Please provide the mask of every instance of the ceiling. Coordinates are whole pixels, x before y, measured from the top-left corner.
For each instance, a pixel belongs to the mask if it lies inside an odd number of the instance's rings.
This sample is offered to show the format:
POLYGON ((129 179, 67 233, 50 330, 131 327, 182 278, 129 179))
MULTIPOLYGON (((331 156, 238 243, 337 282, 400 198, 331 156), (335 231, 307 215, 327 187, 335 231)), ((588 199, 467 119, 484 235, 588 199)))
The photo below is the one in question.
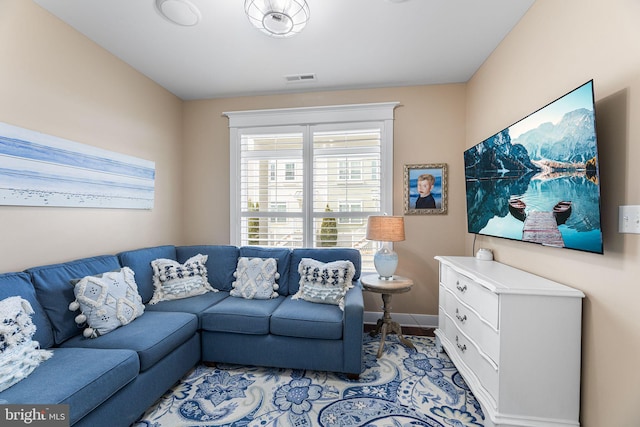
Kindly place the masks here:
POLYGON ((252 27, 244 13, 243 0, 188 0, 200 10, 201 20, 196 26, 179 26, 167 20, 156 9, 155 0, 33 0, 38 4, 137 70, 182 99, 187 100, 308 91, 335 90, 465 82, 469 79, 532 5, 535 0, 309 0, 310 20, 302 32, 290 38, 271 38, 252 27), (288 82, 285 76, 315 73, 315 81, 288 82))

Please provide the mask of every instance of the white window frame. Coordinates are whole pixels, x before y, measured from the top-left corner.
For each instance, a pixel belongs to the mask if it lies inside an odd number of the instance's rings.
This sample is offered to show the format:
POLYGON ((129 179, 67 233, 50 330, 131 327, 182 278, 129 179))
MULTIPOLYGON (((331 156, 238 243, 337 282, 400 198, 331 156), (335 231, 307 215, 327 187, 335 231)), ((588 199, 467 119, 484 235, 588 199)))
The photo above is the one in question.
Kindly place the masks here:
MULTIPOLYGON (((371 122, 381 123, 381 158, 380 162, 381 198, 381 213, 393 214, 393 137, 394 109, 400 102, 375 103, 295 108, 223 112, 229 120, 230 140, 230 177, 239 177, 230 181, 230 245, 241 245, 241 232, 240 163, 241 159, 240 147, 241 131, 251 129, 301 126, 305 128, 305 140, 309 139, 309 127, 324 124, 334 125, 341 124, 371 122)), ((313 209, 306 209, 305 217, 304 247, 311 247, 313 243, 313 209)), ((306 180, 303 205, 308 207, 310 190, 312 185, 311 180, 306 180)), ((306 155, 313 155, 309 149, 306 155)))

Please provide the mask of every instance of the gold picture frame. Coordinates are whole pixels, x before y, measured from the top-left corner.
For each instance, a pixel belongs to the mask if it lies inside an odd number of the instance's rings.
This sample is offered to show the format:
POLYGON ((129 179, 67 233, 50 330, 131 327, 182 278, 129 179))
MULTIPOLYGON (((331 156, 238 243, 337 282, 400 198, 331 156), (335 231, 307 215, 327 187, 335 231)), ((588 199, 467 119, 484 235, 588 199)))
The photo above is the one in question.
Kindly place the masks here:
POLYGON ((433 164, 412 164, 404 166, 404 215, 432 215, 447 214, 447 163, 435 163, 433 164), (418 188, 419 182, 423 189, 425 196, 421 198, 418 188))

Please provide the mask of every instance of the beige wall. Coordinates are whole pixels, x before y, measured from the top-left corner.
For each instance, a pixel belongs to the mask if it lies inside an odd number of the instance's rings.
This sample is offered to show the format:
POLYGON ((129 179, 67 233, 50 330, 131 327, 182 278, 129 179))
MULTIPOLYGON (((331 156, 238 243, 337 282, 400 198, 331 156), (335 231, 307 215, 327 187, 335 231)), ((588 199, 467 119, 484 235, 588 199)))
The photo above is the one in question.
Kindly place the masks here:
MULTIPOLYGON (((409 216, 405 218, 407 240, 394 245, 400 259, 397 273, 414 279, 415 285, 411 293, 394 296, 393 307, 396 312, 424 314, 437 314, 438 286, 437 264, 433 258, 436 254, 463 253, 464 235, 458 228, 465 221, 462 170, 462 147, 464 143, 465 85, 454 85, 428 86, 331 92, 321 92, 287 95, 232 98, 185 102, 185 157, 186 207, 189 211, 185 231, 186 242, 192 244, 207 242, 229 243, 229 140, 228 119, 222 116, 222 112, 259 109, 397 101, 401 104, 395 109, 394 138, 394 214, 403 215, 403 176, 405 164, 447 163, 450 169, 449 178, 449 215, 409 216)), ((365 294, 366 311, 379 311, 381 303, 379 295, 365 294)))
MULTIPOLYGON (((602 220, 605 256, 488 238, 479 239, 477 246, 493 248, 497 260, 567 284, 585 292, 583 320, 582 398, 581 422, 584 427, 636 427, 640 425, 640 370, 637 365, 640 355, 640 324, 638 320, 640 293, 640 236, 617 234, 618 205, 640 204, 640 188, 635 167, 640 155, 640 2, 631 0, 538 0, 523 19, 468 83, 466 149, 588 80, 594 78, 603 203, 602 220)), ((471 237, 467 236, 466 254, 471 252, 471 237)))
POLYGON ((30 1, 24 0, 0 0, 0 121, 47 134, 156 162, 155 205, 153 210, 101 209, 77 208, 0 206, 0 272, 15 271, 28 267, 149 245, 178 242, 181 235, 181 154, 180 145, 182 137, 181 101, 108 53, 30 1))

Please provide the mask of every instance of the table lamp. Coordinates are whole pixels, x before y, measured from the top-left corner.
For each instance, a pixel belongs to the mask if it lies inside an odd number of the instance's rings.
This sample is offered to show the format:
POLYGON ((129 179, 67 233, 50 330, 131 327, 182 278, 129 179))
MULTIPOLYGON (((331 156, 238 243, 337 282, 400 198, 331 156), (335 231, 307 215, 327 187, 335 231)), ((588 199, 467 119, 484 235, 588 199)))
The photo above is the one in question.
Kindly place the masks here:
POLYGON ((370 240, 383 242, 381 247, 374 256, 374 265, 380 279, 385 280, 392 280, 398 263, 398 255, 390 248, 389 243, 405 240, 404 225, 404 218, 401 216, 369 216, 367 226, 367 230, 366 239, 370 240))

